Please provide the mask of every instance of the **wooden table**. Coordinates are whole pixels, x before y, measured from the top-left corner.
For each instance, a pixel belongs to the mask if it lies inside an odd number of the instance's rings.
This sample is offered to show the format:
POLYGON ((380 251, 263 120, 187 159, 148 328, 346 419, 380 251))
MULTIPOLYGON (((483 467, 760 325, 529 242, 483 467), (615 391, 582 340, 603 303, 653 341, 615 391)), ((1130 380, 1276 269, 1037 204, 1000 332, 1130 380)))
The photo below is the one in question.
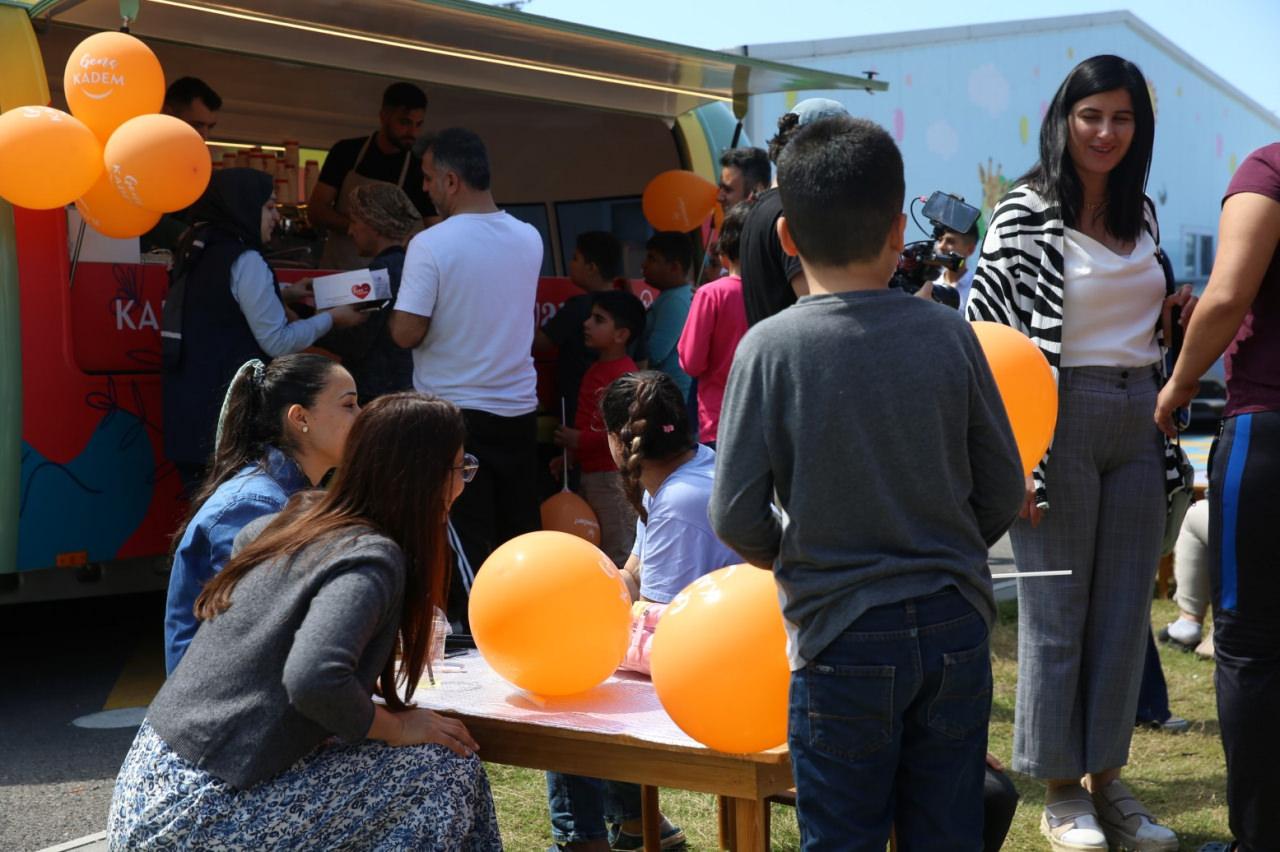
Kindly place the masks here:
POLYGON ((437 687, 420 688, 414 697, 418 704, 460 718, 480 746, 479 755, 484 761, 642 784, 646 850, 659 851, 657 787, 663 786, 713 794, 719 796, 721 848, 754 852, 768 849, 766 798, 793 787, 788 750, 784 747, 752 755, 732 755, 709 750, 685 736, 665 714, 648 679, 620 672, 591 692, 567 698, 539 700, 504 682, 474 653, 448 660, 437 687))

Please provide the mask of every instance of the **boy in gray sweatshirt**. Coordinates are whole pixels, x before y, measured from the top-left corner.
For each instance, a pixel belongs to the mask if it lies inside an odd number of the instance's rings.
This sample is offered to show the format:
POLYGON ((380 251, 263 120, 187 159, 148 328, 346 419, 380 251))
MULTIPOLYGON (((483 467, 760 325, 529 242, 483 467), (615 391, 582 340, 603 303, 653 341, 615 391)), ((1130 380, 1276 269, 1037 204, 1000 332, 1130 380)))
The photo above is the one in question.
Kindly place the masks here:
POLYGON ((883 850, 893 824, 903 848, 974 850, 982 848, 982 795, 991 687, 988 636, 995 608, 986 566, 988 550, 1013 521, 1024 498, 1024 478, 1012 433, 987 362, 969 325, 953 310, 887 287, 904 243, 902 158, 890 136, 873 122, 839 116, 803 127, 778 160, 778 180, 784 211, 778 230, 785 250, 799 255, 810 289, 793 307, 754 326, 739 346, 726 389, 710 515, 715 532, 746 560, 774 571, 780 588, 792 667, 789 736, 804 850, 883 850))

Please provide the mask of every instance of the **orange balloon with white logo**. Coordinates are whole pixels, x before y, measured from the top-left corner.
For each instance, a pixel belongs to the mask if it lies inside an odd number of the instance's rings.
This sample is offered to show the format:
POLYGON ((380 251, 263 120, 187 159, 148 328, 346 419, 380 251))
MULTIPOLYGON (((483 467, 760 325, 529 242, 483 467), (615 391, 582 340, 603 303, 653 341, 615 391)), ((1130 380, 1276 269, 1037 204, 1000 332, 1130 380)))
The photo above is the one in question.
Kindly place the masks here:
POLYGON ((1003 324, 986 321, 975 321, 971 324, 986 357, 1002 399, 1015 438, 1024 472, 1029 475, 1038 464, 1049 446, 1055 429, 1058 410, 1057 386, 1047 359, 1029 338, 1017 330, 1003 324))
POLYGON ((163 104, 165 88, 164 75, 160 62, 150 48, 133 35, 117 32, 99 32, 81 41, 72 52, 66 63, 63 82, 65 97, 72 113, 89 127, 104 144, 113 132, 127 120, 140 115, 159 112, 163 104))
POLYGON ((732 753, 753 753, 781 745, 786 741, 790 671, 786 654, 786 635, 773 572, 742 564, 716 570, 694 581, 675 598, 660 618, 652 640, 651 674, 656 693, 669 716, 689 736, 714 750, 732 753))
POLYGON ((688 170, 669 170, 659 174, 649 181, 642 193, 642 211, 647 221, 657 230, 688 232, 698 228, 712 213, 716 205, 717 185, 688 170))
POLYGON ((137 237, 149 231, 156 226, 163 214, 139 207, 123 199, 104 173, 89 191, 75 201, 75 205, 85 222, 97 232, 108 237, 120 239, 137 237))
POLYGON ((87 126, 67 113, 46 106, 17 106, 0 115, 0 196, 14 205, 34 209, 55 209, 70 203, 90 189, 103 171, 101 146, 87 126))
POLYGON ((542 503, 540 508, 541 520, 543 530, 553 530, 568 533, 579 537, 599 547, 601 541, 600 525, 594 511, 585 499, 569 490, 566 483, 565 489, 553 495, 542 503))
POLYGON ((196 201, 207 187, 212 169, 211 157, 202 137, 190 125, 174 116, 155 114, 135 117, 122 124, 109 138, 103 153, 107 175, 116 191, 128 202, 154 212, 170 212, 184 209, 196 201))
POLYGON ((603 552, 584 539, 563 532, 541 531, 517 536, 494 550, 478 571, 469 597, 469 621, 478 650, 494 671, 511 683, 538 696, 558 696, 579 693, 597 686, 615 671, 626 653, 631 623, 631 599, 620 572, 603 552))

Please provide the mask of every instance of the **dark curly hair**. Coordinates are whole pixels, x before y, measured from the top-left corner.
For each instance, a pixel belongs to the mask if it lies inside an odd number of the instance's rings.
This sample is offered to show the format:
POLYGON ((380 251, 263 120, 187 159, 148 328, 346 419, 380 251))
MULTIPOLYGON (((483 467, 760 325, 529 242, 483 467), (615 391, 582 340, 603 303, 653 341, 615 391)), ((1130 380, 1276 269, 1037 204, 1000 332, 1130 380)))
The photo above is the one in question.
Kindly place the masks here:
POLYGON ((776 165, 780 155, 800 125, 800 118, 795 112, 788 112, 779 117, 777 125, 777 132, 775 136, 768 140, 768 156, 770 161, 776 165))

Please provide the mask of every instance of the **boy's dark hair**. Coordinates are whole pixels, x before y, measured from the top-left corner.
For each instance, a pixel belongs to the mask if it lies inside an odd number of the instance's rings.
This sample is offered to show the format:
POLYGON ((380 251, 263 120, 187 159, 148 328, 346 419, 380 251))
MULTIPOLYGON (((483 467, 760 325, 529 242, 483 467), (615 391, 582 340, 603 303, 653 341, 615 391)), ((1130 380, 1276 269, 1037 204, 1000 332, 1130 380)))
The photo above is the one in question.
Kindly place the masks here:
POLYGON ((692 244, 686 234, 676 231, 659 231, 652 235, 646 243, 646 249, 654 251, 667 261, 678 264, 686 274, 693 266, 694 261, 692 244))
POLYGON ((189 106, 197 98, 203 102, 208 109, 215 112, 221 110, 223 103, 222 98, 204 81, 195 77, 188 76, 179 78, 169 85, 165 93, 163 103, 172 109, 189 106))
POLYGON ((428 105, 427 95, 419 86, 406 82, 397 82, 389 85, 383 92, 381 109, 397 109, 402 108, 412 110, 421 109, 425 110, 428 105))
POLYGON ((902 211, 905 189, 902 156, 890 135, 880 126, 863 118, 833 117, 807 124, 789 141, 778 162, 778 184, 789 230, 803 259, 820 266, 840 266, 873 259, 880 254, 895 218, 902 211))
POLYGON ((629 333, 628 345, 638 340, 644 329, 646 321, 646 309, 640 299, 630 293, 620 290, 607 290, 594 293, 592 297, 592 308, 598 308, 612 319, 616 327, 626 329, 629 333))
POLYGON ((485 145, 479 136, 471 130, 454 127, 420 138, 414 147, 415 156, 423 156, 430 150, 437 167, 453 172, 466 184, 473 189, 483 191, 489 189, 491 184, 490 166, 485 145))
POLYGON ((726 150, 722 155, 719 162, 722 167, 735 167, 742 173, 748 194, 762 187, 767 188, 771 180, 771 170, 769 153, 762 149, 753 147, 742 147, 726 150))
POLYGON ((620 473, 627 498, 645 523, 649 519, 642 503, 641 467, 644 460, 664 461, 695 447, 688 422, 687 404, 675 381, 664 373, 650 370, 626 374, 613 381, 601 397, 600 407, 606 430, 618 436, 623 446, 624 460, 620 473))
POLYGON ((717 240, 716 247, 718 252, 735 262, 739 260, 739 250, 741 231, 746 218, 753 205, 751 202, 742 202, 730 208, 725 214, 717 240))
POLYGON ((1063 222, 1070 227, 1078 226, 1083 208, 1083 189, 1068 149, 1070 112, 1080 99, 1102 92, 1123 88, 1129 93, 1134 115, 1134 135, 1126 155, 1107 177, 1107 198, 1103 212, 1107 232, 1123 240, 1137 240, 1144 225, 1145 188, 1151 165, 1154 135, 1154 113, 1146 81, 1137 65, 1118 56, 1100 55, 1084 60, 1067 75, 1047 109, 1040 131, 1040 160, 1018 181, 1027 183, 1048 202, 1059 206, 1063 222))
POLYGON ((609 280, 619 277, 622 273, 622 246, 617 237, 606 231, 591 231, 580 233, 575 240, 575 248, 586 261, 596 266, 602 278, 609 280))

